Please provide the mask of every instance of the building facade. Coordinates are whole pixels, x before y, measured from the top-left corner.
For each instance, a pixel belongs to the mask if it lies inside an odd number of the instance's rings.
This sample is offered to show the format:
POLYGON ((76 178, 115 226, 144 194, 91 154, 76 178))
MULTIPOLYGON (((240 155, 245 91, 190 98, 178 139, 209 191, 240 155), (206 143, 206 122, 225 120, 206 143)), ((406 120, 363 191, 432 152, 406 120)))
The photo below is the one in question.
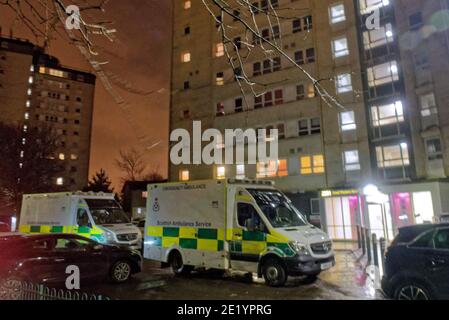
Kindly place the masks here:
MULTIPOLYGON (((177 0, 174 6, 174 13, 170 129, 185 129, 192 133, 192 121, 201 121, 202 129, 262 128, 279 130, 279 161, 254 165, 170 165, 169 177, 171 181, 235 178, 257 178, 274 180, 279 188, 286 192, 303 212, 320 217, 322 225, 334 239, 356 240, 356 226, 366 226, 379 235, 390 238, 400 226, 431 221, 449 212, 449 186, 447 179, 449 162, 446 109, 449 102, 445 88, 449 75, 448 1, 428 1, 374 0, 277 0, 270 3, 288 19, 281 19, 278 29, 269 26, 266 15, 262 13, 255 15, 262 35, 280 43, 283 51, 306 71, 314 76, 344 107, 329 106, 317 93, 310 79, 282 55, 267 57, 266 52, 254 49, 248 57, 245 53, 245 46, 239 49, 245 57, 243 68, 255 83, 264 84, 263 94, 255 97, 250 91, 243 96, 224 52, 224 46, 216 22, 200 1, 177 0), (279 30, 282 35, 270 34, 270 30, 279 30)), ((236 19, 229 18, 227 34, 236 44, 248 35, 236 19)), ((253 2, 255 11, 270 8, 266 0, 253 2)))
POLYGON ((32 127, 51 127, 56 133, 58 137, 58 149, 54 157, 55 161, 60 161, 64 168, 64 172, 59 176, 54 178, 54 184, 61 190, 73 191, 80 190, 87 185, 89 165, 94 95, 96 77, 92 74, 68 68, 62 66, 57 59, 44 53, 43 49, 27 41, 18 39, 0 38, 0 121, 5 123, 23 126, 24 135, 26 139, 26 131, 32 127))

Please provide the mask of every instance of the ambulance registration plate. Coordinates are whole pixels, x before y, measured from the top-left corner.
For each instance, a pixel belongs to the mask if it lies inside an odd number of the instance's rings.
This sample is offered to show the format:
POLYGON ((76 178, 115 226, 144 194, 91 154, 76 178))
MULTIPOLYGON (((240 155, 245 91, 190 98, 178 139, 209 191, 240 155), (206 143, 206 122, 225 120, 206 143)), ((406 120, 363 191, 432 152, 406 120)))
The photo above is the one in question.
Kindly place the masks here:
POLYGON ((326 270, 332 268, 333 265, 332 262, 327 262, 329 263, 325 263, 321 264, 321 270, 326 270))

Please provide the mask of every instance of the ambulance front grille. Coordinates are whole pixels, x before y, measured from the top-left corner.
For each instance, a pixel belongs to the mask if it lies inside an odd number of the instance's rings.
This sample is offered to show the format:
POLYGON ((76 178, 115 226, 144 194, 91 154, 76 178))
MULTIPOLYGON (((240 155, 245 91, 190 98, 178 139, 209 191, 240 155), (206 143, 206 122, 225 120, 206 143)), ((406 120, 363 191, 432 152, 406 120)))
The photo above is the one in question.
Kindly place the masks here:
POLYGON ((123 234, 117 235, 117 239, 120 241, 133 241, 137 239, 138 235, 137 233, 133 233, 131 234, 123 234))
POLYGON ((325 254, 329 253, 332 249, 332 242, 328 241, 329 242, 325 242, 319 243, 311 244, 311 248, 314 254, 325 254))

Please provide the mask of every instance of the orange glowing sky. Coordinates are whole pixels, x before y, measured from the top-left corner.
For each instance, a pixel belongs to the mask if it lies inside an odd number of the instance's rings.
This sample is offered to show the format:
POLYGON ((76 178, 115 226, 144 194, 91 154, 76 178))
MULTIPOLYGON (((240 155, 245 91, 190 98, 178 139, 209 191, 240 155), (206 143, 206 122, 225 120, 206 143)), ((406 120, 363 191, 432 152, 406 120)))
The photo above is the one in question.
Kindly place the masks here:
MULTIPOLYGON (((97 79, 94 109, 90 171, 90 176, 101 168, 105 169, 113 181, 116 191, 119 191, 121 174, 116 168, 114 163, 120 149, 133 147, 144 152, 149 168, 157 169, 162 175, 166 176, 167 167, 169 88, 171 44, 171 0, 132 0, 122 1, 114 0, 109 2, 102 20, 113 21, 117 31, 118 43, 107 43, 101 40, 100 58, 110 62, 105 69, 132 83, 134 88, 147 92, 148 91, 163 89, 160 93, 145 96, 133 94, 117 89, 130 104, 130 121, 126 120, 124 113, 97 79), (144 147, 162 141, 156 148, 148 150, 144 147), (137 136, 145 136, 147 143, 142 145, 137 136)), ((89 64, 85 61, 77 49, 68 42, 66 38, 58 38, 51 43, 48 53, 59 58, 62 64, 77 69, 90 70, 89 64)), ((37 41, 21 23, 14 23, 14 13, 0 6, 0 25, 3 35, 8 35, 12 28, 14 37, 25 38, 35 43, 37 41)))

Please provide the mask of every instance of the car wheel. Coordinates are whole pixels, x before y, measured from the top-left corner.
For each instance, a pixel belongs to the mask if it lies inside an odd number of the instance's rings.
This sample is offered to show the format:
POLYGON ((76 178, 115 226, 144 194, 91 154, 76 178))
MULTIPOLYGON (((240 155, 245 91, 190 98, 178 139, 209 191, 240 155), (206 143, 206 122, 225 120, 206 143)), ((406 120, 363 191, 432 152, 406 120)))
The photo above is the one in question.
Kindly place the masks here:
POLYGON ((170 261, 170 265, 175 275, 189 275, 194 268, 193 266, 184 265, 181 254, 177 251, 175 251, 171 254, 170 261))
POLYGON ((114 282, 119 283, 123 283, 129 280, 131 276, 132 272, 132 268, 131 263, 125 260, 121 260, 116 262, 113 266, 111 270, 111 277, 114 282))
POLYGON ((275 259, 268 259, 263 265, 262 273, 265 280, 266 284, 272 287, 280 287, 284 285, 287 280, 288 276, 285 268, 279 260, 275 259))
POLYGON ((423 285, 414 281, 405 281, 400 284, 395 291, 394 299, 399 300, 432 300, 431 295, 429 290, 423 285))

